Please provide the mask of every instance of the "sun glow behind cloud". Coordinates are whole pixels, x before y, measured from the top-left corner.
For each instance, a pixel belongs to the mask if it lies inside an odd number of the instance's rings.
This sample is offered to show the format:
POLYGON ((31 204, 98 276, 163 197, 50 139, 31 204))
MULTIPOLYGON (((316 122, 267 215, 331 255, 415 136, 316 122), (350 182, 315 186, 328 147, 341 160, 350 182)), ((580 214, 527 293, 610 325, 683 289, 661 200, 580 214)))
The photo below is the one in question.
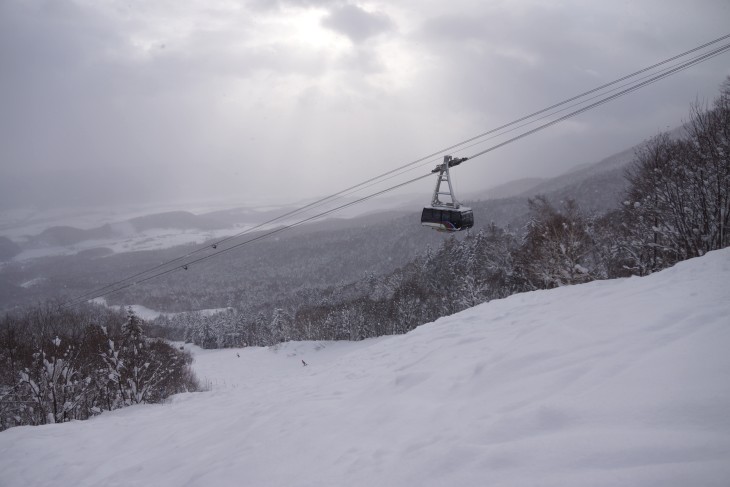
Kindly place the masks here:
POLYGON ((281 14, 265 22, 268 26, 273 27, 270 31, 271 35, 293 46, 303 46, 330 55, 346 51, 351 45, 347 38, 323 27, 321 22, 328 14, 327 10, 315 9, 288 8, 283 10, 281 14))

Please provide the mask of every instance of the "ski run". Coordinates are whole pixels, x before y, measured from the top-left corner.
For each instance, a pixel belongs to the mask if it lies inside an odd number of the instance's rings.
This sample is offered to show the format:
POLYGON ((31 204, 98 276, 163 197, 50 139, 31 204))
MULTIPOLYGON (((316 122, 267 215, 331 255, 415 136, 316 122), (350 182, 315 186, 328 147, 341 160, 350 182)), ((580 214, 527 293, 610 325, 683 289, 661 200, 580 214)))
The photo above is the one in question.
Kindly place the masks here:
POLYGON ((522 294, 487 303, 416 329, 411 333, 356 342, 293 342, 270 348, 194 350, 196 372, 211 390, 174 396, 168 404, 130 407, 79 422, 33 427, 16 427, 0 433, 0 484, 6 487, 59 486, 285 486, 289 487, 418 486, 581 486, 730 486, 730 250, 725 248, 647 277, 605 281, 522 294))

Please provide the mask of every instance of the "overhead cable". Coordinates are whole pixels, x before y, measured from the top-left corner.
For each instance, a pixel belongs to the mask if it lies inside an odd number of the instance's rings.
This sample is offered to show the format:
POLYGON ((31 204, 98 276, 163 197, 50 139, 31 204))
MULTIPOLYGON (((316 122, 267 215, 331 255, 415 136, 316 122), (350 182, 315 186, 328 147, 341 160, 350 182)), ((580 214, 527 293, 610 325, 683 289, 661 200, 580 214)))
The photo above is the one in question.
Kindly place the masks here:
MULTIPOLYGON (((421 176, 288 225, 283 226, 232 246, 143 278, 147 274, 164 268, 207 250, 216 250, 219 245, 305 211, 322 206, 326 203, 400 175, 405 173, 404 169, 414 166, 453 149, 475 142, 460 150, 482 143, 475 141, 540 115, 621 82, 644 73, 729 38, 730 33, 707 43, 575 96, 453 145, 396 168, 323 198, 240 232, 194 250, 186 254, 102 287, 83 294, 63 303, 61 307, 74 306, 84 301, 104 296, 189 266, 190 265, 280 232, 319 218, 412 183, 431 175, 421 176)), ((730 48, 730 43, 665 69, 658 74, 644 76, 641 82, 633 84, 622 90, 622 86, 588 99, 591 100, 620 89, 613 94, 498 144, 476 153, 468 158, 472 159, 530 135, 645 86, 725 52, 730 48)), ((491 138, 499 136, 584 103, 585 101, 543 116, 496 135, 491 138)))

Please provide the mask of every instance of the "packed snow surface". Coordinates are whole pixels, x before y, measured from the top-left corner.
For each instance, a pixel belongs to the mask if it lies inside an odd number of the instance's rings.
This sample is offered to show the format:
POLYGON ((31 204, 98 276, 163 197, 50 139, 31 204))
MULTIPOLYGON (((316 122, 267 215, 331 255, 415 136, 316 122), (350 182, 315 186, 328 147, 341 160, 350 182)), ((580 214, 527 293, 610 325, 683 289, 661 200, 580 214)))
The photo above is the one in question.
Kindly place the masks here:
POLYGON ((139 406, 104 414, 89 421, 34 427, 17 427, 0 433, 0 483, 4 486, 425 486, 728 486, 730 476, 730 249, 685 262, 649 277, 609 281, 523 294, 485 304, 419 328, 410 334, 351 343, 288 343, 275 348, 206 351, 195 349, 197 373, 211 384, 211 391, 178 395, 169 404, 139 406))

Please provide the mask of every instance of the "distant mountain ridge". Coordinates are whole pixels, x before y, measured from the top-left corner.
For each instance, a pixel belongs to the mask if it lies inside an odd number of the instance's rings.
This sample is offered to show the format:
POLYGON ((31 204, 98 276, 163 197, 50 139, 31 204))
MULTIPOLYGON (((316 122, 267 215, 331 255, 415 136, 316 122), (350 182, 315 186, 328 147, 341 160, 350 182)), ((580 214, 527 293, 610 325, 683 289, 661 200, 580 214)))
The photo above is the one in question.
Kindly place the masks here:
POLYGON ((108 224, 88 229, 82 229, 70 226, 54 226, 46 229, 39 234, 30 237, 23 247, 28 248, 63 246, 73 245, 82 242, 92 240, 109 239, 126 236, 131 233, 154 229, 174 229, 178 230, 195 229, 207 230, 223 228, 228 226, 223 222, 213 218, 184 211, 173 211, 133 218, 122 222, 108 224))
POLYGON ((68 246, 91 240, 111 239, 127 237, 134 234, 156 229, 187 230, 200 230, 205 231, 226 229, 241 223, 254 224, 271 219, 273 214, 280 214, 282 209, 261 210, 241 208, 222 210, 207 213, 197 214, 187 211, 171 211, 141 216, 118 222, 109 223, 96 227, 84 229, 66 225, 62 226, 54 226, 47 228, 40 233, 29 237, 22 247, 27 249, 45 247, 68 246))
POLYGON ((536 194, 544 194, 559 191, 567 187, 573 187, 583 182, 592 180, 602 176, 616 177, 620 172, 622 177, 623 172, 628 165, 633 160, 636 150, 641 144, 605 158, 595 163, 581 165, 566 173, 543 181, 524 192, 519 196, 528 196, 536 194))
MULTIPOLYGON (((526 210, 524 199, 544 194, 556 202, 570 197, 579 202, 586 210, 594 212, 604 211, 618 204, 625 185, 623 174, 639 145, 593 163, 581 165, 570 171, 552 178, 524 178, 508 182, 490 189, 483 193, 469 195, 465 198, 478 214, 487 213, 486 221, 502 225, 515 224, 521 220, 521 216, 526 210), (484 207, 489 207, 484 211, 479 210, 484 207), (520 212, 516 207, 524 207, 520 212)), ((39 234, 31 236, 20 246, 26 249, 75 245, 87 241, 119 238, 155 229, 188 230, 222 230, 244 222, 256 224, 270 220, 294 208, 282 208, 262 209, 241 207, 197 214, 187 211, 170 211, 141 216, 118 222, 87 229, 70 226, 55 226, 47 228, 39 234)), ((363 220, 362 224, 380 221, 387 216, 375 217, 383 211, 373 211, 370 218, 363 220)), ((326 227, 333 230, 339 225, 335 222, 326 227)), ((392 217, 396 217, 403 212, 390 212, 392 217)), ((671 132, 679 135, 681 127, 671 132)))
POLYGON ((21 252, 21 248, 14 242, 6 237, 0 236, 0 262, 4 261, 8 261, 21 252))
POLYGON ((533 188, 544 182, 546 178, 538 178, 523 178, 498 185, 484 192, 473 193, 467 193, 465 196, 465 200, 493 199, 500 199, 518 196, 529 191, 533 188))
POLYGON ((581 165, 561 175, 547 179, 536 178, 521 180, 499 186, 481 195, 481 199, 466 202, 473 208, 477 228, 492 223, 504 227, 508 227, 520 231, 529 219, 528 199, 541 195, 558 206, 568 199, 575 200, 583 211, 594 214, 600 214, 616 208, 620 205, 627 186, 624 172, 634 159, 635 152, 643 144, 640 144, 593 163, 581 165), (493 195, 506 194, 511 196, 500 198, 490 197, 493 195), (522 191, 515 191, 523 185, 522 191))

